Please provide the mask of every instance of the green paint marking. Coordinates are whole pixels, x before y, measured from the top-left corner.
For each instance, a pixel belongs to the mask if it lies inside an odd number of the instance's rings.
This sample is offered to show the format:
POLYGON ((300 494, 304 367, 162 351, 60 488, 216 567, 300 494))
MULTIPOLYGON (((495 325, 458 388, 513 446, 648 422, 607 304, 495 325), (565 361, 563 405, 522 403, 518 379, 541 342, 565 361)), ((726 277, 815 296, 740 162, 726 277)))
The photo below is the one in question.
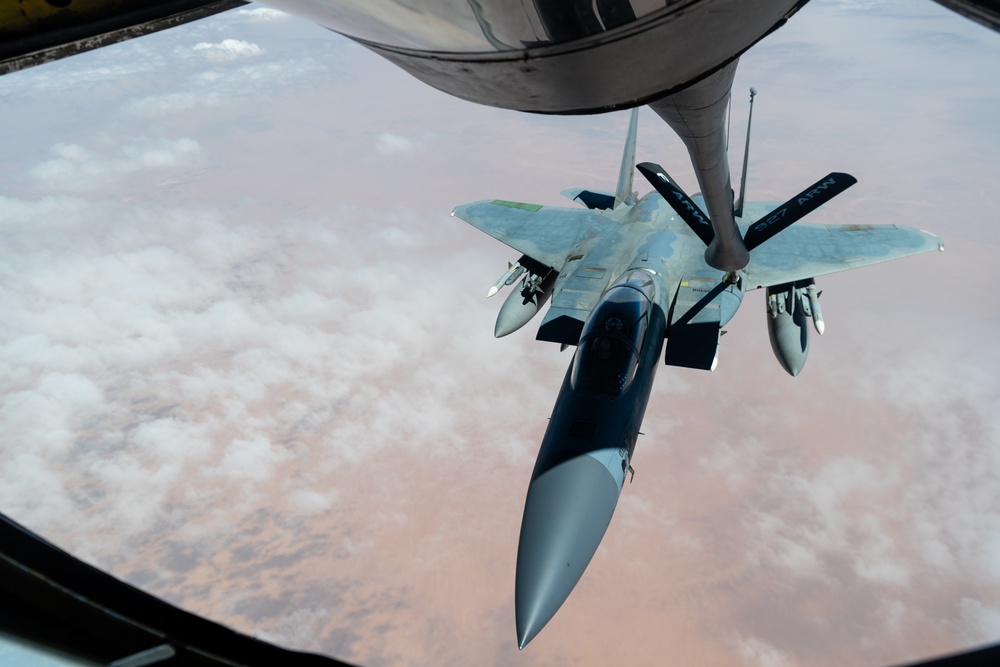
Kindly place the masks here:
POLYGON ((525 210, 531 212, 535 212, 541 209, 541 205, 532 204, 500 200, 493 200, 492 204, 518 209, 525 210))

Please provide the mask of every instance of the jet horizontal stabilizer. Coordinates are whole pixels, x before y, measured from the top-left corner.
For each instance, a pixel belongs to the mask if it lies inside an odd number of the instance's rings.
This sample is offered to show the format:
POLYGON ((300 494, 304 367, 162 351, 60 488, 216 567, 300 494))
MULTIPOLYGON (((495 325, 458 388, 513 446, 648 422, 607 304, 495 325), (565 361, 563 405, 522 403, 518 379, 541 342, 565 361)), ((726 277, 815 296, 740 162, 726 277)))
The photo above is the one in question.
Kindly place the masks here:
POLYGON ((615 195, 611 193, 576 188, 562 191, 561 194, 572 200, 580 203, 590 209, 606 210, 615 208, 615 195))
POLYGON ((669 204, 700 239, 708 246, 714 238, 714 232, 708 217, 676 184, 669 176, 661 166, 654 163, 645 162, 637 165, 636 167, 664 199, 669 204))
POLYGON ((856 183, 857 179, 846 173, 833 172, 815 183, 771 212, 765 217, 751 225, 745 235, 744 240, 747 250, 752 250, 824 204, 856 183))

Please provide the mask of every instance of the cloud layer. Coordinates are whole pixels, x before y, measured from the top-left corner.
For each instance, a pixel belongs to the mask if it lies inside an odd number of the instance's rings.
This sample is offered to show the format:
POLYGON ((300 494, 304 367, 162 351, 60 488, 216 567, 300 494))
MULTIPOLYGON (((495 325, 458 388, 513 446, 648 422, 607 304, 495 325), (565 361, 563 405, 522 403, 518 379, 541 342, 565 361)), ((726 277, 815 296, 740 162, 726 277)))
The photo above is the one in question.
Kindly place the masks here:
MULTIPOLYGON (((999 311, 987 288, 1000 234, 987 223, 1000 137, 978 110, 999 105, 992 34, 929 5, 845 3, 806 9, 743 58, 736 88, 758 87, 750 198, 780 200, 833 167, 856 173, 861 183, 818 214, 823 221, 911 224, 943 235, 949 251, 821 280, 829 328, 800 378, 789 379, 770 355, 760 295, 750 294, 723 343, 720 369, 712 374, 661 368, 634 461, 636 468, 603 545, 564 609, 524 653, 513 645, 513 571, 520 513, 535 452, 570 354, 532 340, 531 328, 499 341, 490 336, 498 302, 482 296, 517 254, 446 215, 458 203, 495 196, 562 206, 565 187, 613 187, 627 115, 569 118, 528 116, 467 105, 423 86, 356 45, 270 10, 250 8, 5 78, 0 120, 25 131, 0 139, 0 307, 0 510, 69 550, 175 603, 265 639, 366 664, 577 664, 824 665, 896 663, 1000 638, 999 355, 993 342, 999 311)), ((642 112, 638 156, 667 164, 693 190, 683 149, 651 114, 642 112)))

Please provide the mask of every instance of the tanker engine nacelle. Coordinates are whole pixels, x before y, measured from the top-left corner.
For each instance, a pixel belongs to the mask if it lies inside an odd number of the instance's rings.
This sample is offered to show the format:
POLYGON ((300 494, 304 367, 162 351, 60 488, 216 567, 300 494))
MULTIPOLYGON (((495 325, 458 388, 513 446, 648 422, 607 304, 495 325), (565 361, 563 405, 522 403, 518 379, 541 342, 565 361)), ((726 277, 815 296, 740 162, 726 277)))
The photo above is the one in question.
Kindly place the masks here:
POLYGON ((818 333, 822 336, 825 327, 819 302, 819 294, 812 278, 806 280, 783 284, 767 288, 768 333, 772 348, 782 367, 792 376, 797 376, 805 364, 809 350, 809 340, 807 322, 811 318, 818 333))

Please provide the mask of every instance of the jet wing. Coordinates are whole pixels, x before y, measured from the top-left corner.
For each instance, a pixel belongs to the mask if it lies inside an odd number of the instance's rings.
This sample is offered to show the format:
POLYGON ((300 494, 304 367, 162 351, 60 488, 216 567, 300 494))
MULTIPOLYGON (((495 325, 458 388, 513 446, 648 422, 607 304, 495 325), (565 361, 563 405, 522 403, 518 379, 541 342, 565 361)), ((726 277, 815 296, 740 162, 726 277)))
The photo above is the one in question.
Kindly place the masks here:
POLYGON ((452 211, 452 215, 461 219, 525 255, 545 265, 561 270, 572 250, 584 239, 601 234, 612 223, 602 214, 595 211, 544 206, 499 200, 484 200, 458 206, 452 211))
POLYGON ((941 239, 930 233, 912 228, 893 225, 837 225, 800 223, 790 227, 753 250, 750 263, 746 270, 750 289, 771 286, 865 266, 943 248, 941 239))

